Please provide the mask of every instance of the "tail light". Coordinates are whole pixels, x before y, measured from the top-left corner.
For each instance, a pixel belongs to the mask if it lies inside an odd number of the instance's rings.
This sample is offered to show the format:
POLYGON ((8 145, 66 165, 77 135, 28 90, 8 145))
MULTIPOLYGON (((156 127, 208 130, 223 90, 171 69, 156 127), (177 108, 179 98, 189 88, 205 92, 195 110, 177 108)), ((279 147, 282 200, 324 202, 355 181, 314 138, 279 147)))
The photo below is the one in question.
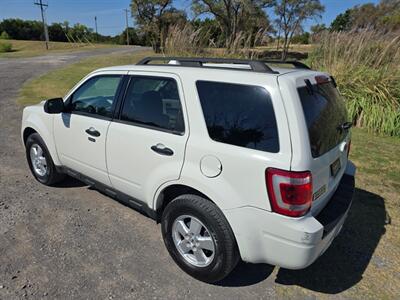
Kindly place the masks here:
POLYGON ((315 79, 317 84, 322 84, 327 83, 331 80, 330 79, 328 76, 322 75, 317 75, 319 76, 315 76, 315 79))
POLYGON ((266 169, 266 181, 268 193, 271 205, 273 211, 280 214, 292 217, 299 217, 305 215, 310 208, 312 203, 312 176, 310 171, 302 172, 294 172, 271 168, 266 169))

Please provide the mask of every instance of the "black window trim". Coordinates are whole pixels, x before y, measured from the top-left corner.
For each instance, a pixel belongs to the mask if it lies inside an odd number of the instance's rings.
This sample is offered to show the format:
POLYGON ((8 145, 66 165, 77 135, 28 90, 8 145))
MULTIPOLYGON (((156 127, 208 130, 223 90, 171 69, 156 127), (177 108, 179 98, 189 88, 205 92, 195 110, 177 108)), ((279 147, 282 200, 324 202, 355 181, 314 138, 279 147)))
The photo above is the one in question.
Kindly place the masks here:
POLYGON ((205 127, 209 140, 213 142, 230 146, 237 147, 260 152, 271 154, 279 154, 281 150, 281 145, 279 128, 277 120, 277 117, 275 113, 275 109, 272 97, 270 92, 264 86, 255 84, 249 84, 233 82, 222 81, 216 80, 211 80, 199 79, 195 81, 195 87, 202 114, 205 127), (257 87, 263 88, 267 93, 269 96, 271 100, 271 104, 274 112, 276 124, 276 128, 278 140, 278 148, 276 152, 274 152, 262 150, 250 148, 245 147, 227 143, 215 140, 211 137, 208 131, 207 123, 204 112, 203 107, 201 103, 200 97, 197 84, 199 82, 210 82, 219 83, 232 84, 244 86, 257 87))
POLYGON ((70 110, 63 113, 70 114, 72 114, 84 116, 92 118, 104 120, 108 121, 112 121, 114 116, 115 110, 117 106, 117 104, 120 100, 122 90, 123 92, 123 87, 124 83, 126 80, 127 75, 123 74, 99 74, 89 78, 77 87, 74 91, 67 99, 64 103, 64 105, 69 106, 71 101, 72 101, 73 96, 76 92, 78 90, 87 82, 95 78, 102 77, 120 77, 121 79, 118 86, 115 94, 113 103, 111 109, 111 117, 104 116, 96 114, 86 113, 88 112, 74 111, 70 110))
MULTIPOLYGON (((341 143, 346 140, 346 139, 350 133, 344 134, 337 144, 331 147, 324 152, 317 154, 319 155, 313 155, 315 154, 311 147, 312 147, 311 136, 308 127, 306 119, 304 115, 304 125, 307 131, 308 143, 310 147, 310 152, 313 159, 315 160, 320 158, 335 148, 341 143)), ((300 93, 300 89, 307 89, 309 88, 307 84, 303 85, 301 85, 296 87, 298 99, 303 110, 305 109, 304 108, 302 102, 300 93)), ((317 89, 319 85, 326 84, 331 84, 334 89, 338 89, 337 88, 332 80, 328 82, 320 84, 316 83, 311 85, 313 95, 316 87, 317 89)), ((346 110, 348 114, 347 107, 346 109, 346 110)), ((343 100, 344 102, 344 97, 343 100)))
POLYGON ((132 74, 134 75, 127 75, 126 85, 122 94, 119 100, 119 104, 116 109, 114 115, 113 122, 119 123, 127 125, 135 126, 147 129, 159 131, 181 136, 184 136, 186 132, 185 119, 185 115, 184 117, 182 102, 180 94, 179 97, 179 101, 181 106, 183 122, 183 131, 178 131, 162 128, 155 126, 144 124, 137 122, 131 121, 121 120, 121 116, 124 104, 126 100, 127 92, 132 81, 136 78, 140 78, 161 79, 169 79, 174 81, 177 87, 179 93, 179 85, 176 79, 172 77, 167 76, 145 75, 138 75, 132 74))

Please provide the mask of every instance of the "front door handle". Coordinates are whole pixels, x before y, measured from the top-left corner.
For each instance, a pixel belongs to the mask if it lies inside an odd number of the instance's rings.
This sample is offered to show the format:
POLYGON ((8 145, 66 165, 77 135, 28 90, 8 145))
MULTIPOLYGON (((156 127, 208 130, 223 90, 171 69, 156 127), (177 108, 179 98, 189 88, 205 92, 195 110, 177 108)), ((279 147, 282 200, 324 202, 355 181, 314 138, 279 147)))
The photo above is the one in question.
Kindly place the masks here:
POLYGON ((91 127, 87 129, 86 128, 85 132, 90 135, 95 137, 99 137, 101 135, 99 131, 98 131, 93 127, 91 127))
POLYGON ((173 150, 164 146, 163 144, 159 143, 156 145, 151 146, 151 150, 152 150, 157 153, 163 155, 168 156, 172 156, 174 154, 173 150))

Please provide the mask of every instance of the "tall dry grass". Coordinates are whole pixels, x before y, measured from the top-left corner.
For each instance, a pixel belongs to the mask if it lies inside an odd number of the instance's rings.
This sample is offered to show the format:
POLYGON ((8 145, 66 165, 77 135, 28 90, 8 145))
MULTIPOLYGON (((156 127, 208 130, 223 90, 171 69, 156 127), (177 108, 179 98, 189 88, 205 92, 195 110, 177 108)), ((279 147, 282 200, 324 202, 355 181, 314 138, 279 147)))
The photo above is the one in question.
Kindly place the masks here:
POLYGON ((217 48, 214 42, 211 38, 211 33, 200 29, 196 30, 189 24, 187 24, 183 27, 178 25, 170 27, 168 31, 165 43, 165 47, 162 50, 163 54, 167 56, 211 56, 216 57, 257 58, 261 51, 255 51, 253 47, 266 43, 265 36, 266 38, 265 30, 260 30, 254 34, 250 34, 245 32, 238 32, 235 37, 230 48, 217 48))
POLYGON ((351 118, 356 125, 378 133, 394 136, 400 136, 400 34, 386 33, 370 30, 354 32, 325 32, 320 36, 319 43, 311 53, 309 61, 313 69, 325 70, 334 76, 341 92, 347 101, 347 105, 351 118))
POLYGON ((209 47, 209 32, 203 32, 201 29, 195 30, 190 25, 186 25, 183 27, 177 25, 169 28, 166 39, 164 49, 163 47, 162 51, 165 55, 172 56, 198 56, 204 53, 205 49, 209 47))

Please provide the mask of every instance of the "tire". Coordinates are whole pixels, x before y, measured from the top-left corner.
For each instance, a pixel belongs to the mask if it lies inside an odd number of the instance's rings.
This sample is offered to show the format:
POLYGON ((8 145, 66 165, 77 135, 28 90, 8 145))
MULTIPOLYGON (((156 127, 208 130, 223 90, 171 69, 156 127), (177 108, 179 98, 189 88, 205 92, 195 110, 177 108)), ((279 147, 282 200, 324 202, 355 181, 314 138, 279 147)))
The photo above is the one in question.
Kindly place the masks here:
POLYGON ((178 197, 168 204, 163 212, 161 222, 162 235, 167 249, 174 260, 180 268, 193 277, 204 282, 213 283, 220 281, 224 278, 232 271, 239 261, 239 254, 235 238, 230 226, 223 214, 215 204, 208 200, 196 195, 186 194, 178 197), (201 224, 201 230, 199 234, 192 235, 196 230, 192 230, 192 223, 195 229, 201 224), (213 247, 215 251, 210 250, 213 247), (212 240, 212 247, 210 240, 212 240))
POLYGON ((29 166, 31 171, 33 175, 40 183, 50 186, 61 181, 65 178, 65 175, 57 171, 53 161, 47 148, 42 138, 37 133, 33 133, 27 138, 26 145, 26 155, 29 166), (37 161, 41 161, 38 165, 37 161), (39 167, 40 164, 43 168, 39 167), (36 151, 37 155, 34 155, 36 151), (35 163, 35 158, 37 159, 35 163))

